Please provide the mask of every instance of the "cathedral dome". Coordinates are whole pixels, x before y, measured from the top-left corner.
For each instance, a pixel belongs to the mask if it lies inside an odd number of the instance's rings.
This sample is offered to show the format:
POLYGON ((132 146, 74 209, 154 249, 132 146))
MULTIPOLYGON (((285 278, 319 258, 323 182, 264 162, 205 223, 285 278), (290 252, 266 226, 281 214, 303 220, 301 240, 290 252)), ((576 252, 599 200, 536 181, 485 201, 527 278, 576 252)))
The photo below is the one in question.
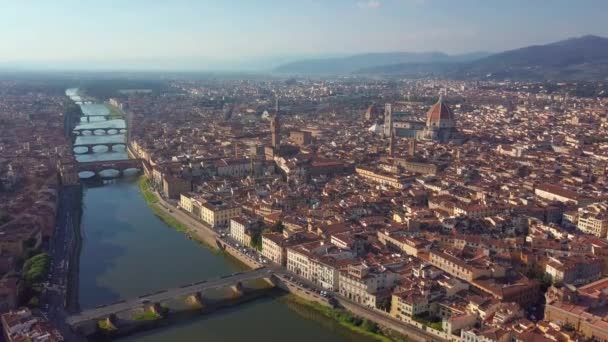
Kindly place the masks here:
POLYGON ((450 128, 455 127, 454 115, 452 111, 444 101, 440 98, 437 103, 434 104, 427 113, 427 126, 433 128, 433 127, 442 128, 450 128))
POLYGON ((371 114, 369 115, 377 116, 381 113, 379 108, 377 104, 375 103, 374 103, 368 107, 367 113, 371 114))

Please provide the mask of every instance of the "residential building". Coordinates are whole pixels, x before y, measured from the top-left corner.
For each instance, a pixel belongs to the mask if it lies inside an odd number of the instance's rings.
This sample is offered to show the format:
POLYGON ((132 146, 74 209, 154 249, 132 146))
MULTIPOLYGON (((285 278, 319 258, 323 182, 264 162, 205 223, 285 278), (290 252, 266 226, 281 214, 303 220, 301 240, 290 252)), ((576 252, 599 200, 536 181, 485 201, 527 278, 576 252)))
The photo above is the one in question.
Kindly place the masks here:
POLYGON ((395 285, 399 278, 399 276, 391 271, 383 267, 377 268, 368 267, 364 264, 350 265, 344 270, 340 270, 339 283, 339 293, 343 296, 359 304, 375 308, 379 302, 379 299, 386 298, 390 298, 390 289, 395 285))
POLYGON ((567 256, 569 257, 555 258, 551 257, 549 261, 546 265, 545 272, 552 277, 553 282, 561 283, 561 282, 574 285, 580 285, 592 282, 599 279, 601 277, 603 268, 603 259, 590 256, 567 256))
POLYGON ((229 202, 224 202, 220 200, 214 200, 202 203, 201 208, 201 219, 206 223, 213 227, 226 227, 229 223, 232 218, 238 217, 241 213, 241 206, 237 204, 229 202))

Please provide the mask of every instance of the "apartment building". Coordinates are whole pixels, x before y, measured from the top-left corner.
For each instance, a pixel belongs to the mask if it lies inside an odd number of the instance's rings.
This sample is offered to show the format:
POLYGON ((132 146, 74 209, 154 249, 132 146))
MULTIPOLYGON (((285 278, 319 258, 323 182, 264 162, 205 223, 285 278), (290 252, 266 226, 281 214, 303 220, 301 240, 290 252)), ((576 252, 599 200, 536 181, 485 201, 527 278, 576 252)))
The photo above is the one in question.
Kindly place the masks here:
POLYGON ((322 240, 310 243, 297 245, 286 248, 287 254, 287 258, 286 265, 288 270, 297 274, 311 281, 316 284, 328 289, 337 290, 339 282, 339 265, 345 261, 352 260, 353 254, 350 250, 343 250, 330 244, 326 244, 322 240))
POLYGON ((429 260, 432 265, 452 275, 469 282, 474 280, 483 276, 492 277, 494 276, 499 277, 504 276, 505 269, 498 266, 492 267, 488 264, 488 260, 484 256, 467 259, 462 259, 454 255, 445 252, 433 250, 429 255, 429 260))
POLYGON ((376 171, 369 168, 358 167, 354 170, 358 175, 375 183, 383 185, 389 186, 396 189, 403 189, 405 186, 405 179, 401 176, 395 174, 391 174, 386 172, 376 171))
POLYGON ((392 288, 400 277, 389 270, 382 267, 378 268, 369 267, 363 264, 349 265, 345 270, 341 270, 339 278, 339 293, 343 296, 357 303, 370 307, 377 307, 377 303, 386 295, 390 295, 390 291, 384 291, 392 288))
POLYGON ((243 245, 251 245, 251 237, 248 232, 252 225, 251 221, 241 216, 230 219, 230 236, 237 241, 243 245))
POLYGON ((553 282, 562 282, 574 285, 580 285, 592 282, 599 279, 602 275, 603 263, 603 259, 589 256, 569 256, 562 258, 550 258, 550 261, 546 265, 545 272, 552 277, 553 282))
POLYGON ((230 203, 217 200, 215 201, 209 201, 201 204, 201 219, 206 223, 213 227, 227 226, 232 218, 238 217, 242 212, 241 206, 234 203, 230 203))

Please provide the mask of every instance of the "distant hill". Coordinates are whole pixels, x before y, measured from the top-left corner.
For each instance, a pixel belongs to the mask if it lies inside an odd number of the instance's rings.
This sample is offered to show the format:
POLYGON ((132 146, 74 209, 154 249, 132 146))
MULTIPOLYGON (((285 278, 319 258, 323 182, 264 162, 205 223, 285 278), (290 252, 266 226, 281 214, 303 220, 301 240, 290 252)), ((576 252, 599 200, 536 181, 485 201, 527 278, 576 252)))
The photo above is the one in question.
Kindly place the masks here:
POLYGON ((464 66, 464 63, 460 62, 435 62, 431 63, 404 63, 384 65, 360 69, 355 72, 356 74, 371 75, 389 75, 409 77, 440 76, 445 76, 464 66))
POLYGON ((463 76, 501 78, 552 79, 605 79, 608 75, 608 38, 589 36, 568 39, 550 44, 531 46, 495 54, 475 61, 455 70, 453 74, 463 76))
POLYGON ((489 55, 486 53, 477 53, 461 55, 450 55, 439 52, 425 52, 421 53, 409 52, 394 52, 392 53, 374 53, 360 54, 347 57, 303 60, 289 63, 277 67, 274 71, 279 73, 302 74, 347 74, 363 70, 390 65, 405 64, 416 63, 414 64, 447 63, 467 62, 489 55))
POLYGON ((393 53, 365 54, 342 58, 307 60, 285 64, 275 70, 279 72, 301 74, 347 74, 352 73, 378 75, 410 76, 414 77, 429 76, 437 76, 453 78, 491 79, 572 80, 601 80, 608 79, 608 38, 588 35, 544 45, 536 45, 494 54, 478 53, 451 56, 441 52, 421 53, 393 53))

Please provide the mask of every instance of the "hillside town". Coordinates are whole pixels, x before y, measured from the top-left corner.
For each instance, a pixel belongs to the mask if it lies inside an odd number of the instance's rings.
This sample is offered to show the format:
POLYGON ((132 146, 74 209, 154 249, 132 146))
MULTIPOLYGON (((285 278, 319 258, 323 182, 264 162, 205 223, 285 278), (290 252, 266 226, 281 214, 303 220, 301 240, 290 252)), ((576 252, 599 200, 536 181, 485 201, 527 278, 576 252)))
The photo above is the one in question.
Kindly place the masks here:
MULTIPOLYGON (((256 251, 260 260, 282 268, 328 294, 338 296, 434 334, 439 341, 608 341, 608 99, 571 96, 568 84, 547 85, 521 82, 437 81, 373 81, 362 79, 304 80, 290 79, 255 81, 173 81, 159 94, 141 91, 121 93, 110 100, 128 113, 128 150, 130 157, 141 161, 150 184, 169 203, 243 247, 256 251)), ((20 301, 25 288, 24 261, 47 250, 56 225, 59 187, 78 182, 71 138, 65 129, 66 98, 61 89, 4 81, 0 85, 0 310, 6 340, 61 341, 61 335, 44 318, 44 308, 20 301)))

